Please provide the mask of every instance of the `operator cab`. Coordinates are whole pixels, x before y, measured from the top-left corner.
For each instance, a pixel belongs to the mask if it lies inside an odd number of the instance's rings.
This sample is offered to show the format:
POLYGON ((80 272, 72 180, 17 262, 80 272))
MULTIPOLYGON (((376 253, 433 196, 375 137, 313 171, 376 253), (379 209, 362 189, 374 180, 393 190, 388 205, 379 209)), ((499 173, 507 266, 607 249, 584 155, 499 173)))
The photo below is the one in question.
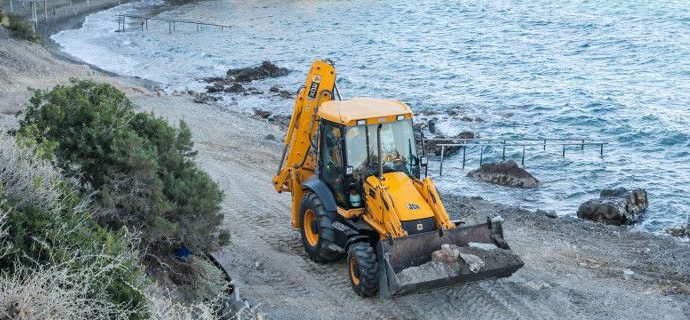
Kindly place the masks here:
POLYGON ((348 101, 331 101, 323 103, 317 113, 322 118, 319 147, 319 176, 333 192, 338 206, 345 209, 354 209, 364 207, 362 186, 367 177, 390 172, 401 172, 414 179, 420 178, 420 157, 418 156, 412 122, 412 113, 410 107, 398 101, 364 98, 356 98, 348 101))

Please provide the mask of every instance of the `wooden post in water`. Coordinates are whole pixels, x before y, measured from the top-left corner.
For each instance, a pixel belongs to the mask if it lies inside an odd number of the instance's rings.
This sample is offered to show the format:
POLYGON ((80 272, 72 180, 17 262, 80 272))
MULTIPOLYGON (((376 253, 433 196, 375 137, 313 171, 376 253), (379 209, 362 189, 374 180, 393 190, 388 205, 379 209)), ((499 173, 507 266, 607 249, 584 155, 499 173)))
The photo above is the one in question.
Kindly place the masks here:
POLYGON ((37 32, 37 20, 36 6, 36 2, 32 1, 30 3, 30 10, 32 14, 33 25, 34 33, 37 32))
POLYGON ((480 149, 480 168, 481 166, 481 165, 483 161, 483 154, 484 146, 481 146, 480 149))
POLYGON ((11 0, 9 1, 10 5, 10 12, 13 12, 13 0, 11 0))
POLYGON ((506 142, 506 140, 504 140, 503 143, 503 149, 502 156, 502 160, 505 161, 505 160, 506 144, 505 146, 506 142))
POLYGON ((44 14, 45 20, 43 21, 48 21, 47 6, 47 0, 42 1, 44 2, 44 14))
POLYGON ((443 165, 445 149, 445 145, 442 145, 441 148, 441 154, 440 163, 439 176, 442 176, 443 165))

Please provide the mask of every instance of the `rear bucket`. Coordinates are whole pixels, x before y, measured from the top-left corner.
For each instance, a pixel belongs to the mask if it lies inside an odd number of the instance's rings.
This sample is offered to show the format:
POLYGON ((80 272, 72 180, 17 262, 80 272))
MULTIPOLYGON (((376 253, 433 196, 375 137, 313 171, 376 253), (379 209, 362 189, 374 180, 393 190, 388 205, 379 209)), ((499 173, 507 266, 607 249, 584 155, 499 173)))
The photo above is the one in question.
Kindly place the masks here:
POLYGON ((411 235, 407 237, 380 241, 377 249, 380 272, 379 293, 383 296, 397 295, 449 286, 454 284, 509 276, 524 265, 521 259, 512 252, 504 240, 501 223, 502 219, 498 218, 487 219, 487 223, 457 228, 449 230, 411 235), (443 244, 456 245, 460 247, 460 256, 456 262, 448 263, 430 261, 433 252, 440 249, 443 244))

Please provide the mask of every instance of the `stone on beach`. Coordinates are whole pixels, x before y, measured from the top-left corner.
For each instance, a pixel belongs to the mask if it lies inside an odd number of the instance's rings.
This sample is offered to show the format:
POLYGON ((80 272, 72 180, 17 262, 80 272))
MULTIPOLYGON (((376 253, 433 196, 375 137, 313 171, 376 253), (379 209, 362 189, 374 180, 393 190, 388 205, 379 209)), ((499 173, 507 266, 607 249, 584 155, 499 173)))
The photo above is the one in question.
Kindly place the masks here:
POLYGON ((608 224, 619 225, 626 225, 638 222, 642 217, 648 205, 647 191, 640 189, 636 189, 629 191, 624 188, 618 188, 616 189, 605 189, 600 193, 600 197, 596 199, 591 199, 580 205, 577 212, 579 218, 591 220, 608 224))
POLYGON ((533 176, 524 169, 519 167, 514 161, 508 159, 508 161, 496 163, 483 163, 480 168, 469 172, 467 176, 474 179, 500 185, 509 187, 532 188, 539 186, 540 182, 533 176))

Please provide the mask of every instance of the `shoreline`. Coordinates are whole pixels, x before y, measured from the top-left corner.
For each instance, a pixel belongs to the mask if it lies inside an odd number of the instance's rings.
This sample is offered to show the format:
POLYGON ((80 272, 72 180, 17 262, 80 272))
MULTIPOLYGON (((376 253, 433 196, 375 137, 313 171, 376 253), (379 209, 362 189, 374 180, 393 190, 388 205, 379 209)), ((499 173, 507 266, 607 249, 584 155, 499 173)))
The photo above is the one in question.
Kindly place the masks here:
MULTIPOLYGON (((587 221, 547 217, 536 212, 472 197, 442 193, 444 201, 453 218, 462 218, 469 222, 482 220, 488 214, 500 213, 505 219, 506 240, 525 261, 527 265, 510 278, 464 285, 389 299, 358 299, 350 288, 343 261, 325 265, 314 263, 305 256, 298 233, 289 226, 289 197, 276 193, 270 181, 279 158, 280 140, 267 140, 266 134, 282 137, 284 133, 280 126, 218 105, 196 104, 189 95, 161 94, 141 84, 138 79, 105 72, 91 65, 66 59, 52 49, 44 47, 48 55, 41 60, 46 66, 58 61, 63 69, 82 77, 96 70, 89 78, 114 84, 123 90, 140 111, 149 111, 166 118, 172 123, 183 120, 190 126, 198 155, 196 160, 226 193, 222 206, 226 224, 232 233, 232 244, 217 252, 218 259, 242 288, 242 295, 260 306, 270 319, 361 318, 382 315, 394 318, 418 318, 447 319, 464 313, 476 318, 568 318, 579 319, 602 318, 633 318, 654 319, 661 313, 672 319, 688 319, 690 311, 690 244, 670 236, 634 231, 624 227, 602 225, 587 221)), ((45 89, 62 82, 68 75, 58 68, 43 84, 45 89)), ((40 67, 29 71, 19 68, 18 74, 28 78, 39 77, 49 69, 40 67)), ((4 39, 0 32, 0 44, 23 46, 32 49, 30 56, 41 50, 37 46, 4 39)), ((23 100, 26 95, 25 87, 10 90, 23 100)), ((0 98, 0 112, 10 106, 0 98)), ((83 21, 87 13, 66 22, 83 21)))
MULTIPOLYGON (((138 0, 99 0, 102 2, 95 2, 89 5, 82 3, 65 8, 59 15, 49 16, 54 18, 47 23, 40 24, 37 32, 42 35, 41 45, 47 50, 56 58, 69 63, 89 66, 92 69, 111 77, 123 79, 129 82, 132 82, 153 92, 160 90, 160 83, 150 80, 138 77, 121 75, 101 68, 95 65, 87 63, 63 51, 60 45, 52 39, 52 36, 63 31, 81 28, 87 16, 125 4, 140 1, 138 0)), ((155 8, 154 12, 159 13, 178 5, 166 2, 159 7, 155 8)))

